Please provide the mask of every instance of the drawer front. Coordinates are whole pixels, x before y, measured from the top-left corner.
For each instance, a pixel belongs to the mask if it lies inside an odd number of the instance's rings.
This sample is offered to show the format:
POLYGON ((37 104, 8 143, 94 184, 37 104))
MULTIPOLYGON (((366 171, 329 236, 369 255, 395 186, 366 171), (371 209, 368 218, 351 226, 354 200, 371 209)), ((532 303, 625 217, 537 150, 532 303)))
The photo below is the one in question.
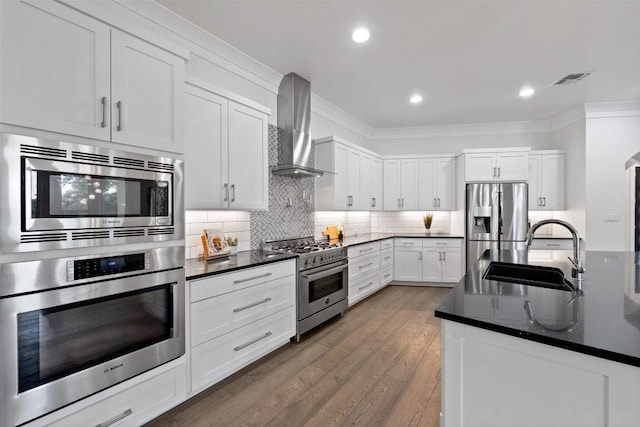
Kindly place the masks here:
POLYGON ((295 275, 295 260, 288 260, 284 262, 273 263, 258 267, 249 268, 231 273, 216 275, 211 277, 195 280, 191 282, 191 302, 195 302, 201 300, 237 290, 246 288, 269 281, 288 276, 295 275))
POLYGON ((393 260, 394 252, 393 248, 389 248, 389 249, 382 250, 380 253, 380 260, 381 268, 384 268, 383 269, 388 266, 393 266, 393 260))
POLYGON ((193 303, 191 307, 191 345, 195 346, 279 311, 285 308, 295 306, 295 276, 288 276, 248 288, 193 303))
POLYGON ((147 379, 69 415, 47 426, 55 427, 107 425, 123 425, 128 426, 141 425, 160 415, 186 399, 186 364, 184 360, 180 365, 147 379))
POLYGON ((361 256, 368 255, 380 250, 380 242, 376 241, 377 242, 372 242, 348 247, 348 257, 353 258, 361 256))
POLYGON ((362 277, 349 283, 349 297, 356 296, 360 294, 366 293, 379 287, 380 285, 380 276, 379 272, 373 272, 373 273, 362 277))
POLYGON ((371 255, 358 257, 353 260, 349 259, 349 280, 357 280, 358 278, 376 271, 379 271, 380 265, 380 258, 379 251, 371 255))
POLYGON ((389 283, 393 280, 393 265, 391 265, 386 267, 381 270, 380 281, 381 279, 381 285, 385 285, 389 283))
POLYGON ((295 334, 295 308, 291 307, 267 317, 202 344, 192 349, 191 355, 192 367, 192 387, 193 391, 215 383, 288 342, 295 334))
POLYGON ((394 240, 390 238, 391 239, 387 239, 380 242, 380 249, 382 250, 392 248, 394 247, 394 240))
POLYGON ((463 239, 455 238, 424 238, 423 241, 423 247, 428 248, 448 248, 446 247, 455 248, 461 248, 463 239))
POLYGON ((418 238, 398 238, 394 239, 394 246, 397 247, 409 247, 407 248, 416 247, 422 247, 422 239, 418 238))

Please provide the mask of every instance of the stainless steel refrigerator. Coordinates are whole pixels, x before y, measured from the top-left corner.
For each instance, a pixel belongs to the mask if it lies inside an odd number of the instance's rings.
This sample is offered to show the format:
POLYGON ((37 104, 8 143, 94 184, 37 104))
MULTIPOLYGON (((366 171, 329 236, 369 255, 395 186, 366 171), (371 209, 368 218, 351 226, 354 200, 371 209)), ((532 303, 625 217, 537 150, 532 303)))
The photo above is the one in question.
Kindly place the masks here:
POLYGON ((469 270, 486 249, 496 250, 509 249, 525 249, 528 226, 528 183, 516 182, 518 183, 467 183, 466 188, 466 229, 467 243, 466 260, 467 270, 469 270))

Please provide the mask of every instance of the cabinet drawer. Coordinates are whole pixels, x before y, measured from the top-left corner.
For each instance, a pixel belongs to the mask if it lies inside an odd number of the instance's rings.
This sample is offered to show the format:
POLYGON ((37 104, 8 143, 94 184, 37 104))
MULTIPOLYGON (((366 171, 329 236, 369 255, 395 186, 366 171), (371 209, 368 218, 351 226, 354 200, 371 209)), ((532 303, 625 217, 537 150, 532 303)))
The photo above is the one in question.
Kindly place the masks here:
POLYGON ((295 335, 295 307, 290 307, 267 317, 206 342, 192 349, 191 355, 192 367, 192 391, 198 390, 204 386, 213 384, 252 362, 267 354, 278 347, 289 342, 290 338, 295 335))
POLYGON ((202 279, 195 280, 191 282, 191 302, 193 302, 223 294, 237 290, 247 288, 262 283, 295 274, 295 260, 269 264, 259 267, 249 268, 231 273, 217 275, 202 279))
POLYGON ((358 257, 353 260, 349 259, 349 280, 351 281, 375 271, 379 271, 380 265, 380 258, 379 251, 371 255, 358 257))
POLYGON ((394 246, 397 247, 422 247, 422 239, 418 238, 397 238, 395 239, 394 240, 394 246))
POLYGON ((382 250, 380 253, 380 264, 383 269, 388 266, 393 266, 393 262, 394 260, 393 258, 394 252, 393 248, 387 248, 389 249, 382 250))
POLYGON ((362 244, 348 247, 348 258, 354 258, 360 256, 367 255, 380 250, 380 242, 369 242, 371 243, 362 244))
POLYGON ((380 242, 380 249, 382 250, 395 247, 394 246, 394 240, 392 239, 387 239, 380 242))
POLYGON ((393 280, 393 265, 391 265, 386 267, 381 270, 380 281, 381 279, 381 285, 385 285, 389 283, 393 280))
POLYGON ((191 345, 195 346, 288 307, 295 306, 295 276, 288 276, 248 288, 193 303, 191 307, 191 345))
POLYGON ((350 303, 354 297, 358 297, 359 295, 368 293, 380 287, 380 276, 379 272, 372 272, 374 273, 361 277, 356 280, 350 281, 348 293, 349 297, 350 303))
MULTIPOLYGON (((53 427, 81 426, 105 424, 111 421, 113 426, 120 425, 130 426, 135 425, 141 425, 160 415, 186 399, 186 364, 183 359, 179 365, 135 384, 67 416, 57 421, 47 425, 53 427)), ((38 425, 38 420, 34 423, 38 425)))
POLYGON ((462 239, 456 238, 427 238, 423 240, 423 247, 428 248, 445 248, 449 247, 456 248, 462 248, 462 239))

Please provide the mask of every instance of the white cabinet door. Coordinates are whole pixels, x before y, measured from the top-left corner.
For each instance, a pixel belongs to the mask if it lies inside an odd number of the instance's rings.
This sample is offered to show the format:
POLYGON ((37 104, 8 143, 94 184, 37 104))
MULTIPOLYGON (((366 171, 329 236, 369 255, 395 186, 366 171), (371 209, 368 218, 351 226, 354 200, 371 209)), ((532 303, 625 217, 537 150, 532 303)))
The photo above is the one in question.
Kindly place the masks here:
POLYGON ((528 178, 528 152, 505 152, 496 154, 497 174, 498 181, 526 181, 528 178))
POLYGON ((447 159, 437 159, 436 164, 436 186, 437 208, 439 210, 455 210, 456 206, 455 188, 456 174, 456 163, 455 158, 451 158, 447 159))
POLYGON ((185 168, 184 172, 185 209, 218 209, 228 207, 228 196, 226 190, 228 171, 228 100, 219 96, 191 85, 187 85, 185 93, 185 168))
POLYGON ((529 210, 542 210, 542 202, 540 182, 541 155, 530 155, 528 159, 528 200, 529 210))
POLYGON ((383 206, 383 163, 381 159, 376 158, 372 158, 371 177, 371 185, 372 205, 371 210, 382 210, 383 206))
POLYGON ((116 30, 111 31, 111 82, 112 96, 111 109, 112 119, 111 123, 112 141, 120 143, 175 152, 182 152, 183 124, 184 61, 178 57, 139 39, 116 30))
POLYGON ((349 149, 347 158, 348 160, 347 169, 348 183, 347 181, 348 191, 348 199, 347 208, 351 210, 356 210, 360 209, 360 165, 361 153, 355 150, 349 149))
POLYGON ((110 28, 102 23, 55 2, 2 2, 2 11, 0 23, 0 122, 105 140, 110 140, 110 116, 109 112, 110 94, 110 28))
POLYGON ((334 155, 334 181, 333 188, 334 200, 333 205, 335 210, 344 210, 348 209, 349 201, 349 178, 348 171, 349 151, 347 147, 340 144, 335 144, 334 155))
POLYGON ((418 184, 419 190, 419 210, 437 210, 437 194, 436 171, 436 159, 421 159, 419 162, 419 180, 418 184))
POLYGON ((268 206, 268 115, 263 113, 229 100, 229 208, 234 209, 251 209, 266 210, 268 206))
POLYGON ((383 189, 384 205, 384 210, 401 210, 400 174, 401 166, 401 160, 384 160, 384 185, 383 189))
POLYGON ((400 177, 401 207, 404 210, 418 210, 419 192, 418 179, 419 181, 418 170, 419 161, 417 160, 411 160, 402 160, 401 163, 400 177))
POLYGON ((359 194, 360 199, 359 208, 361 210, 372 210, 374 205, 373 201, 372 188, 372 157, 368 155, 363 154, 360 158, 359 194))
POLYGON ((443 255, 442 266, 442 277, 441 281, 444 282, 456 283, 462 278, 462 253, 460 248, 449 248, 442 250, 443 255))
POLYGON ((465 155, 465 181, 469 182, 486 181, 495 181, 496 177, 496 160, 495 153, 470 153, 465 155))
POLYGON ((418 282, 422 281, 422 271, 421 248, 397 247, 394 250, 394 280, 403 281, 411 281, 418 282))
POLYGON ((442 251, 437 249, 427 248, 423 248, 422 251, 423 255, 422 256, 422 271, 423 269, 422 281, 429 282, 440 282, 442 274, 442 251))
POLYGON ((540 184, 543 209, 548 210, 562 210, 566 208, 565 197, 565 154, 550 155, 542 155, 541 163, 540 184))

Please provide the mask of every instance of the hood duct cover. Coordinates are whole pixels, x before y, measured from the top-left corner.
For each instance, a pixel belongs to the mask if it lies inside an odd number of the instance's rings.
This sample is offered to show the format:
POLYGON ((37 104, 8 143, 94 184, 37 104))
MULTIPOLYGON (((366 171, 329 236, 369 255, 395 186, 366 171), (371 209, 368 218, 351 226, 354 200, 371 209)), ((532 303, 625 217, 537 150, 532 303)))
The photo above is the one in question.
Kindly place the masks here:
POLYGON ((288 73, 280 82, 277 100, 277 123, 279 135, 278 142, 278 165, 272 169, 273 174, 300 177, 321 176, 324 172, 314 168, 311 162, 312 141, 310 135, 310 97, 311 93, 309 81, 294 73, 288 73))

